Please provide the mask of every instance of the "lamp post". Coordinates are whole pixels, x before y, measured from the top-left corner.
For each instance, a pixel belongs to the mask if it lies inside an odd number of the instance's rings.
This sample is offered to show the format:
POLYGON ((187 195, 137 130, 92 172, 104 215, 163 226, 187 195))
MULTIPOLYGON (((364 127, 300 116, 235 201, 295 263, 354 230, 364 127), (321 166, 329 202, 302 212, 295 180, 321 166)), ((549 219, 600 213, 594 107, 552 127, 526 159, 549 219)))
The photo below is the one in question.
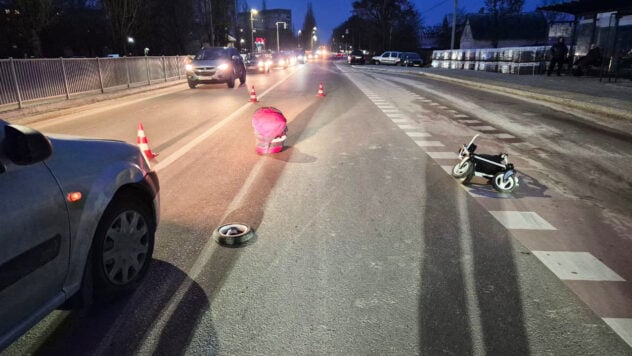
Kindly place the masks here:
POLYGON ((314 48, 314 41, 318 40, 317 39, 316 33, 317 29, 317 27, 314 27, 312 31, 311 44, 311 49, 313 52, 314 48))
POLYGON ((301 37, 302 31, 300 30, 298 30, 298 48, 301 49, 301 37))
POLYGON ((258 13, 259 12, 255 9, 251 9, 250 12, 251 31, 251 53, 254 53, 254 31, 255 33, 254 26, 254 17, 252 17, 258 13))
POLYGON ((279 34, 279 24, 283 24, 285 30, 287 27, 287 26, 286 22, 281 22, 281 21, 279 22, 275 22, 276 27, 277 41, 277 53, 281 52, 280 51, 279 34))

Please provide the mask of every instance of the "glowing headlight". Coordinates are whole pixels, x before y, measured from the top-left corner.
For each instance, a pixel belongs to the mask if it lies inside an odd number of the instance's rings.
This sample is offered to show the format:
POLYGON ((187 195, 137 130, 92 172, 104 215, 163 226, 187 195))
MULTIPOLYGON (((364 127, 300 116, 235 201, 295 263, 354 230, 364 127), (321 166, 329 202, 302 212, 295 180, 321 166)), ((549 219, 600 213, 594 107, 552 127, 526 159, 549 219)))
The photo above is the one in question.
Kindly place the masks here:
POLYGON ((186 64, 185 66, 185 70, 188 71, 192 71, 193 69, 193 68, 192 64, 186 64))
POLYGON ((229 68, 229 65, 225 63, 218 66, 219 71, 220 70, 223 71, 229 68))

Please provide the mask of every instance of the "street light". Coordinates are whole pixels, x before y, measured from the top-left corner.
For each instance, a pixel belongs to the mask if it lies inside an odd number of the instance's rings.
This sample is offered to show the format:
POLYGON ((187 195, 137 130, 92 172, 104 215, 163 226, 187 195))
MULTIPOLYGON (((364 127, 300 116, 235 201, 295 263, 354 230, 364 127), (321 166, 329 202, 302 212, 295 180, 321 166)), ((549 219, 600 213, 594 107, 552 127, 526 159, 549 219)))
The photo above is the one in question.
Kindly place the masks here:
POLYGON ((281 24, 283 24, 285 30, 287 27, 287 26, 286 22, 275 22, 276 27, 277 41, 277 53, 281 52, 280 51, 279 34, 279 29, 278 25, 281 24))
POLYGON ((311 49, 313 52, 314 48, 314 41, 318 40, 317 39, 316 35, 317 27, 313 27, 311 41, 311 49))
POLYGON ((298 47, 300 50, 301 46, 301 37, 302 31, 300 30, 298 30, 298 47))
POLYGON ((255 9, 251 9, 250 12, 251 31, 251 53, 254 53, 254 31, 255 33, 254 26, 254 17, 252 17, 258 13, 259 12, 255 9))

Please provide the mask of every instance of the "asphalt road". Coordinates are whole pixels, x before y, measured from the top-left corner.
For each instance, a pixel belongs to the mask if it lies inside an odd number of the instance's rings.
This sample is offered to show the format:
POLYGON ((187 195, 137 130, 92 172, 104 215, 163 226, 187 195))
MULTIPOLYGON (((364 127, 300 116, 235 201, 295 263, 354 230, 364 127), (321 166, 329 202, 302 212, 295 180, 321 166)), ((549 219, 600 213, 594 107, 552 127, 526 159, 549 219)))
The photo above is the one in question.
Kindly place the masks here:
POLYGON ((6 350, 5 354, 95 354, 293 355, 302 354, 361 355, 373 354, 624 355, 632 351, 604 320, 615 317, 598 308, 605 303, 578 282, 561 279, 533 251, 574 250, 573 241, 598 248, 605 240, 613 246, 593 252, 627 280, 631 278, 625 228, 630 219, 621 208, 629 203, 630 171, 617 169, 631 153, 628 136, 614 129, 595 132, 586 119, 513 98, 497 96, 413 75, 330 63, 312 63, 264 75, 250 75, 246 85, 227 90, 225 85, 204 85, 190 91, 185 84, 147 96, 98 104, 92 110, 31 124, 42 131, 136 142, 136 127, 142 121, 152 150, 161 154, 153 161, 161 181, 161 215, 152 267, 143 286, 129 298, 84 310, 55 312, 6 350), (480 183, 466 189, 444 171, 454 160, 433 153, 454 152, 476 132, 484 133, 478 143, 481 151, 509 151, 524 181, 513 196, 499 196, 480 183), (255 155, 251 118, 255 109, 266 105, 280 109, 289 120, 287 148, 277 155, 255 155), (210 237, 219 224, 241 221, 254 227, 257 236, 251 244, 238 248, 219 247, 210 237), (535 211, 558 229, 552 230, 512 229, 492 213, 504 210, 535 211), (599 171, 583 179, 579 173, 570 178, 566 173, 602 167, 618 174, 618 183, 595 184, 599 171), (606 163, 585 156, 602 143, 609 154, 606 163), (248 103, 249 91, 254 84, 261 103, 248 103), (593 147, 575 151, 588 138, 596 140, 593 147), (316 97, 319 81, 324 83, 326 97, 316 97), (593 188, 577 200, 586 183, 593 188), (602 231, 597 243, 593 231, 602 231))

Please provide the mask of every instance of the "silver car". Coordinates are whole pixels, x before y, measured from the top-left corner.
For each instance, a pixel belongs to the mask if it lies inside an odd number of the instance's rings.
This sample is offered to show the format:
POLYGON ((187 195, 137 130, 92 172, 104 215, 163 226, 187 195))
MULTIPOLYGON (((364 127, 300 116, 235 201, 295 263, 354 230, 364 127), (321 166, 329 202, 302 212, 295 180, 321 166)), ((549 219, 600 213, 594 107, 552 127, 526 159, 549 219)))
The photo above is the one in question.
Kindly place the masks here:
POLYGON ((234 88, 236 78, 239 78, 241 84, 246 83, 246 68, 242 57, 235 48, 227 47, 213 47, 209 48, 202 48, 193 59, 191 62, 185 65, 188 84, 191 89, 195 88, 199 84, 227 83, 228 88, 234 88))
POLYGON ((381 54, 382 55, 372 57, 371 61, 374 65, 375 64, 399 65, 400 61, 400 56, 402 52, 396 51, 388 51, 381 54))
POLYGON ((138 147, 123 142, 44 135, 33 129, 0 121, 0 351, 6 347, 50 312, 64 304, 82 304, 90 301, 92 296, 109 299, 129 292, 137 287, 147 272, 153 251, 155 231, 159 220, 159 184, 157 176, 138 147))

